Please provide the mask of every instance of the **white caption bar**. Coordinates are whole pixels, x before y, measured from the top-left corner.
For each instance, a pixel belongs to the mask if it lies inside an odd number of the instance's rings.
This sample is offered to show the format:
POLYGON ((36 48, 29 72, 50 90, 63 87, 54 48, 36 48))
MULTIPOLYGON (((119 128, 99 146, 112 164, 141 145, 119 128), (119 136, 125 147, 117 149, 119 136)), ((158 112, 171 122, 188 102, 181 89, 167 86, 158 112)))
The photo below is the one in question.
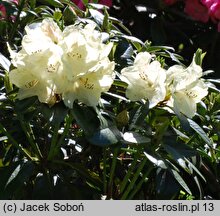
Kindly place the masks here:
POLYGON ((127 201, 105 200, 101 201, 68 200, 32 200, 28 201, 28 200, 23 201, 21 200, 17 201, 9 200, 5 201, 1 200, 0 203, 0 215, 3 216, 19 215, 26 216, 24 215, 33 216, 55 216, 53 215, 60 216, 69 216, 67 215, 76 216, 143 216, 152 216, 167 215, 172 216, 176 215, 181 216, 192 216, 196 215, 200 216, 205 215, 211 216, 215 216, 219 215, 220 209, 220 201, 215 200, 189 201, 179 201, 153 200, 145 201, 143 200, 127 201))

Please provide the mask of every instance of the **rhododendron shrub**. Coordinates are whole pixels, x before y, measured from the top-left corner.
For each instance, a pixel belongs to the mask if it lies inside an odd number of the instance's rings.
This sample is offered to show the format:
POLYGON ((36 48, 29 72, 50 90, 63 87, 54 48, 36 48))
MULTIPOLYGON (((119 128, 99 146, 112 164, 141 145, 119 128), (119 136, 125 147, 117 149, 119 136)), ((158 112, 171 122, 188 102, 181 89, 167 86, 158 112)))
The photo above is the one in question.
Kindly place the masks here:
MULTIPOLYGON (((116 6, 110 8, 86 3, 91 1, 85 1, 85 10, 80 9, 79 1, 32 1, 20 0, 18 6, 14 6, 12 12, 16 19, 0 19, 0 26, 0 174, 1 178, 0 191, 0 199, 44 199, 97 200, 162 199, 191 199, 220 198, 216 190, 219 186, 218 164, 219 160, 219 135, 220 90, 213 83, 218 82, 205 76, 211 72, 203 67, 204 54, 200 48, 192 55, 187 52, 188 61, 179 55, 173 47, 154 45, 163 35, 161 28, 165 22, 166 14, 170 8, 161 3, 155 11, 145 10, 151 15, 143 17, 151 19, 152 26, 145 29, 151 29, 153 42, 145 42, 134 36, 121 20, 112 16, 112 10, 120 8, 116 6), (212 175, 212 185, 206 184, 212 175), (214 170, 209 164, 214 164, 214 170), (164 16, 161 23, 160 16, 164 16), (163 13, 156 12, 162 9, 163 13)), ((111 1, 94 1, 92 2, 105 4, 110 6, 111 1)), ((176 9, 174 1, 166 1, 172 5, 171 12, 176 9)), ((154 5, 160 1, 147 1, 154 5)), ((6 8, 7 17, 12 14, 6 8)), ((136 0, 126 2, 135 4, 136 0)), ((127 18, 132 15, 126 11, 127 18)), ((189 18, 187 23, 194 22, 189 18)), ((182 6, 179 0, 176 4, 182 6)), ((143 24, 140 31, 144 31, 143 24)))

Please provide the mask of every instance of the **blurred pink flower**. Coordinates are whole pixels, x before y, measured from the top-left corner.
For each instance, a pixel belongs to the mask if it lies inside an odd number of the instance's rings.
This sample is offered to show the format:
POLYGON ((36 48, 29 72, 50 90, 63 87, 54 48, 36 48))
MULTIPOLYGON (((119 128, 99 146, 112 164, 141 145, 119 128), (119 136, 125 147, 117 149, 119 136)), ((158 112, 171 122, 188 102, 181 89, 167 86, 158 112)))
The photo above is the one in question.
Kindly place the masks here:
POLYGON ((201 0, 202 3, 207 7, 208 11, 208 13, 210 17, 213 22, 218 23, 217 30, 218 28, 218 32, 220 32, 220 0, 201 0))
POLYGON ((177 2, 177 0, 164 0, 164 3, 168 5, 171 5, 177 2))
POLYGON ((201 0, 202 4, 203 4, 208 8, 210 8, 211 7, 213 3, 218 2, 219 2, 219 0, 215 1, 217 0, 201 0))
POLYGON ((209 12, 210 18, 216 20, 214 19, 220 20, 220 0, 201 0, 201 1, 207 8, 209 12))
POLYGON ((7 17, 6 16, 6 10, 4 6, 5 5, 0 5, 0 19, 3 18, 7 17))
MULTIPOLYGON (((80 9, 84 10, 85 8, 84 4, 83 4, 82 0, 72 0, 80 9)), ((112 0, 99 0, 98 3, 101 4, 111 7, 112 5, 112 0)), ((89 2, 94 2, 91 0, 89 0, 89 2)))
POLYGON ((208 9, 202 4, 201 3, 199 0, 187 0, 185 1, 185 5, 184 12, 186 13, 194 19, 194 20, 204 22, 204 23, 208 22, 209 18, 208 9))
MULTIPOLYGON (((7 16, 6 9, 4 5, 2 4, 0 4, 0 19, 5 19, 7 16)), ((20 0, 9 0, 9 2, 13 2, 17 4, 18 4, 18 1, 20 0)))

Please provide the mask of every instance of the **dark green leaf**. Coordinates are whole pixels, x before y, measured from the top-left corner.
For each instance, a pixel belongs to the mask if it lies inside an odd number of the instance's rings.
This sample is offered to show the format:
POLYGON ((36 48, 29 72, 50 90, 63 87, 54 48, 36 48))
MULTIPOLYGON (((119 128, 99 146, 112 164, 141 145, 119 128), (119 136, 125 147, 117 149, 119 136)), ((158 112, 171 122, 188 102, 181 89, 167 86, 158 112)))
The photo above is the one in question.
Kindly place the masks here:
POLYGON ((176 159, 186 157, 191 157, 196 155, 197 154, 196 150, 195 150, 191 148, 187 145, 181 142, 173 142, 175 143, 169 142, 169 141, 168 139, 165 143, 164 148, 176 159))
POLYGON ((101 4, 94 3, 96 4, 92 3, 88 3, 89 6, 93 7, 93 8, 98 10, 102 10, 106 8, 109 8, 105 5, 101 4))
POLYGON ((11 174, 11 175, 8 180, 5 187, 6 193, 11 194, 11 195, 16 191, 23 187, 25 184, 25 182, 29 180, 29 179, 32 175, 35 168, 35 165, 30 161, 26 161, 28 162, 23 162, 19 164, 16 168, 11 174))
POLYGON ((53 191, 52 190, 52 184, 51 184, 53 180, 49 177, 51 176, 46 176, 45 174, 39 173, 34 180, 34 184, 33 188, 32 199, 37 200, 50 199, 54 198, 52 196, 53 191))
POLYGON ((150 161, 157 167, 159 167, 163 169, 167 169, 168 168, 165 162, 162 158, 160 158, 157 156, 153 156, 145 152, 144 153, 145 155, 148 159, 150 161))
POLYGON ((186 158, 185 160, 189 163, 188 164, 189 168, 193 169, 204 181, 205 183, 206 181, 206 180, 204 176, 202 174, 196 167, 193 163, 186 158))
POLYGON ((138 44, 144 46, 146 45, 139 39, 133 36, 127 35, 123 35, 125 34, 121 35, 121 37, 127 39, 127 40, 136 44, 138 44))
POLYGON ((91 184, 92 184, 97 187, 98 187, 98 188, 102 186, 102 182, 100 178, 91 171, 86 168, 83 164, 78 163, 74 163, 62 161, 58 161, 57 160, 53 161, 54 164, 61 165, 65 167, 68 167, 76 171, 91 184))
POLYGON ((6 164, 12 160, 15 155, 16 157, 17 149, 15 149, 11 144, 6 151, 4 155, 3 160, 2 159, 3 164, 6 164))
POLYGON ((81 106, 76 103, 74 103, 71 112, 74 117, 75 118, 77 122, 84 131, 87 136, 89 136, 93 135, 95 131, 99 128, 100 124, 97 114, 92 107, 81 106))
POLYGON ((132 63, 133 48, 132 48, 130 43, 126 40, 122 38, 120 38, 118 44, 117 44, 115 52, 114 57, 116 60, 119 65, 120 63, 120 69, 121 71, 122 67, 127 66, 127 65, 132 63))
POLYGON ((159 199, 173 199, 175 195, 179 193, 180 187, 178 183, 176 181, 172 174, 167 170, 161 169, 160 168, 157 170, 156 181, 156 185, 157 195, 159 199))
POLYGON ((95 145, 102 146, 102 147, 118 143, 118 142, 121 137, 120 133, 117 129, 117 128, 113 126, 111 127, 102 129, 94 133, 94 135, 88 138, 89 142, 95 145))
POLYGON ((68 110, 66 106, 61 102, 56 104, 52 107, 49 107, 49 106, 45 104, 41 104, 40 108, 40 112, 42 112, 44 116, 47 120, 53 124, 58 124, 64 121, 64 119, 66 116, 68 112, 68 110))
POLYGON ((135 144, 139 144, 150 143, 151 141, 151 139, 138 133, 134 132, 127 132, 125 133, 124 133, 123 137, 126 142, 131 144, 131 143, 135 144))
POLYGON ((174 132, 175 131, 179 138, 181 138, 183 140, 188 141, 190 138, 179 130, 173 127, 174 132))
POLYGON ((72 24, 74 20, 75 20, 77 16, 74 10, 69 6, 67 6, 64 10, 63 12, 63 16, 65 23, 70 24, 72 24))
POLYGON ((134 128, 134 129, 138 127, 136 126, 142 126, 149 111, 149 104, 147 103, 143 104, 141 104, 137 109, 135 112, 135 113, 132 119, 130 124, 130 128, 129 128, 130 130, 134 128))
POLYGON ((37 0, 40 2, 51 6, 61 8, 65 6, 58 0, 37 0))
POLYGON ((187 157, 191 157, 196 155, 197 153, 196 151, 192 149, 188 146, 183 143, 177 142, 178 143, 174 143, 167 141, 165 145, 164 146, 165 149, 179 165, 184 169, 191 174, 192 174, 191 170, 189 166, 190 166, 189 161, 185 158, 187 157))
POLYGON ((181 113, 176 113, 177 116, 179 120, 184 131, 189 132, 191 131, 190 125, 186 116, 185 116, 181 113))
POLYGON ((190 119, 188 119, 188 121, 192 129, 203 139, 205 143, 211 146, 212 146, 212 142, 209 138, 205 132, 197 123, 190 119))
POLYGON ((11 166, 0 167, 0 174, 1 178, 0 183, 0 199, 9 199, 10 197, 10 195, 6 193, 5 192, 5 188, 9 178, 10 178, 11 175, 19 164, 19 162, 16 162, 10 165, 11 166))
POLYGON ((171 172, 175 178, 188 194, 192 195, 191 191, 188 186, 184 180, 176 170, 172 169, 171 168, 171 172))
POLYGON ((17 113, 23 113, 25 112, 38 101, 37 96, 35 96, 21 100, 17 100, 15 103, 15 109, 17 113))

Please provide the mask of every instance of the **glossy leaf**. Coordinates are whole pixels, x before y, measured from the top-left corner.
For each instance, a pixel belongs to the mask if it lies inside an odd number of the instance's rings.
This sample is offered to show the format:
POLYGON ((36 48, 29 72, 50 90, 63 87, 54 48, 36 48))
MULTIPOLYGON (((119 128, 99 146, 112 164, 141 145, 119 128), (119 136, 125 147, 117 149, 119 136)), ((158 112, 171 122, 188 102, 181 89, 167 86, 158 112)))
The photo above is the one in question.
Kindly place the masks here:
POLYGON ((192 129, 202 138, 205 143, 211 146, 212 146, 212 142, 211 141, 207 135, 201 127, 194 121, 190 119, 188 119, 188 121, 192 129))
POLYGON ((29 162, 20 163, 12 173, 7 182, 5 188, 6 193, 11 194, 11 195, 16 191, 20 189, 24 186, 25 182, 29 180, 29 179, 32 175, 35 168, 35 166, 31 161, 27 161, 29 162))
POLYGON ((38 0, 39 2, 48 4, 48 5, 60 8, 64 7, 64 5, 58 0, 38 0))
POLYGON ((123 137, 126 142, 132 144, 139 144, 150 143, 151 141, 151 139, 138 133, 134 132, 127 132, 125 133, 124 133, 123 137))
POLYGON ((96 131, 93 136, 89 137, 88 138, 89 142, 95 145, 102 146, 102 147, 107 146, 114 144, 117 144, 120 138, 120 134, 116 127, 109 127, 96 131))
POLYGON ((95 131, 99 128, 100 124, 99 120, 95 111, 95 110, 90 107, 82 106, 79 105, 75 103, 73 104, 73 108, 71 111, 72 115, 73 115, 77 122, 84 131, 87 136, 89 136, 93 135, 95 131))
POLYGON ((172 169, 171 171, 173 175, 178 182, 188 194, 192 195, 192 193, 187 184, 181 176, 176 170, 172 169))
POLYGON ((156 179, 156 187, 157 195, 158 199, 169 199, 169 200, 174 198, 178 193, 180 189, 180 186, 171 173, 167 170, 166 170, 159 168, 158 170, 157 168, 156 179))
POLYGON ((159 167, 163 169, 167 169, 168 168, 166 164, 163 159, 153 156, 145 152, 144 153, 144 154, 148 159, 150 161, 157 167, 159 167))

